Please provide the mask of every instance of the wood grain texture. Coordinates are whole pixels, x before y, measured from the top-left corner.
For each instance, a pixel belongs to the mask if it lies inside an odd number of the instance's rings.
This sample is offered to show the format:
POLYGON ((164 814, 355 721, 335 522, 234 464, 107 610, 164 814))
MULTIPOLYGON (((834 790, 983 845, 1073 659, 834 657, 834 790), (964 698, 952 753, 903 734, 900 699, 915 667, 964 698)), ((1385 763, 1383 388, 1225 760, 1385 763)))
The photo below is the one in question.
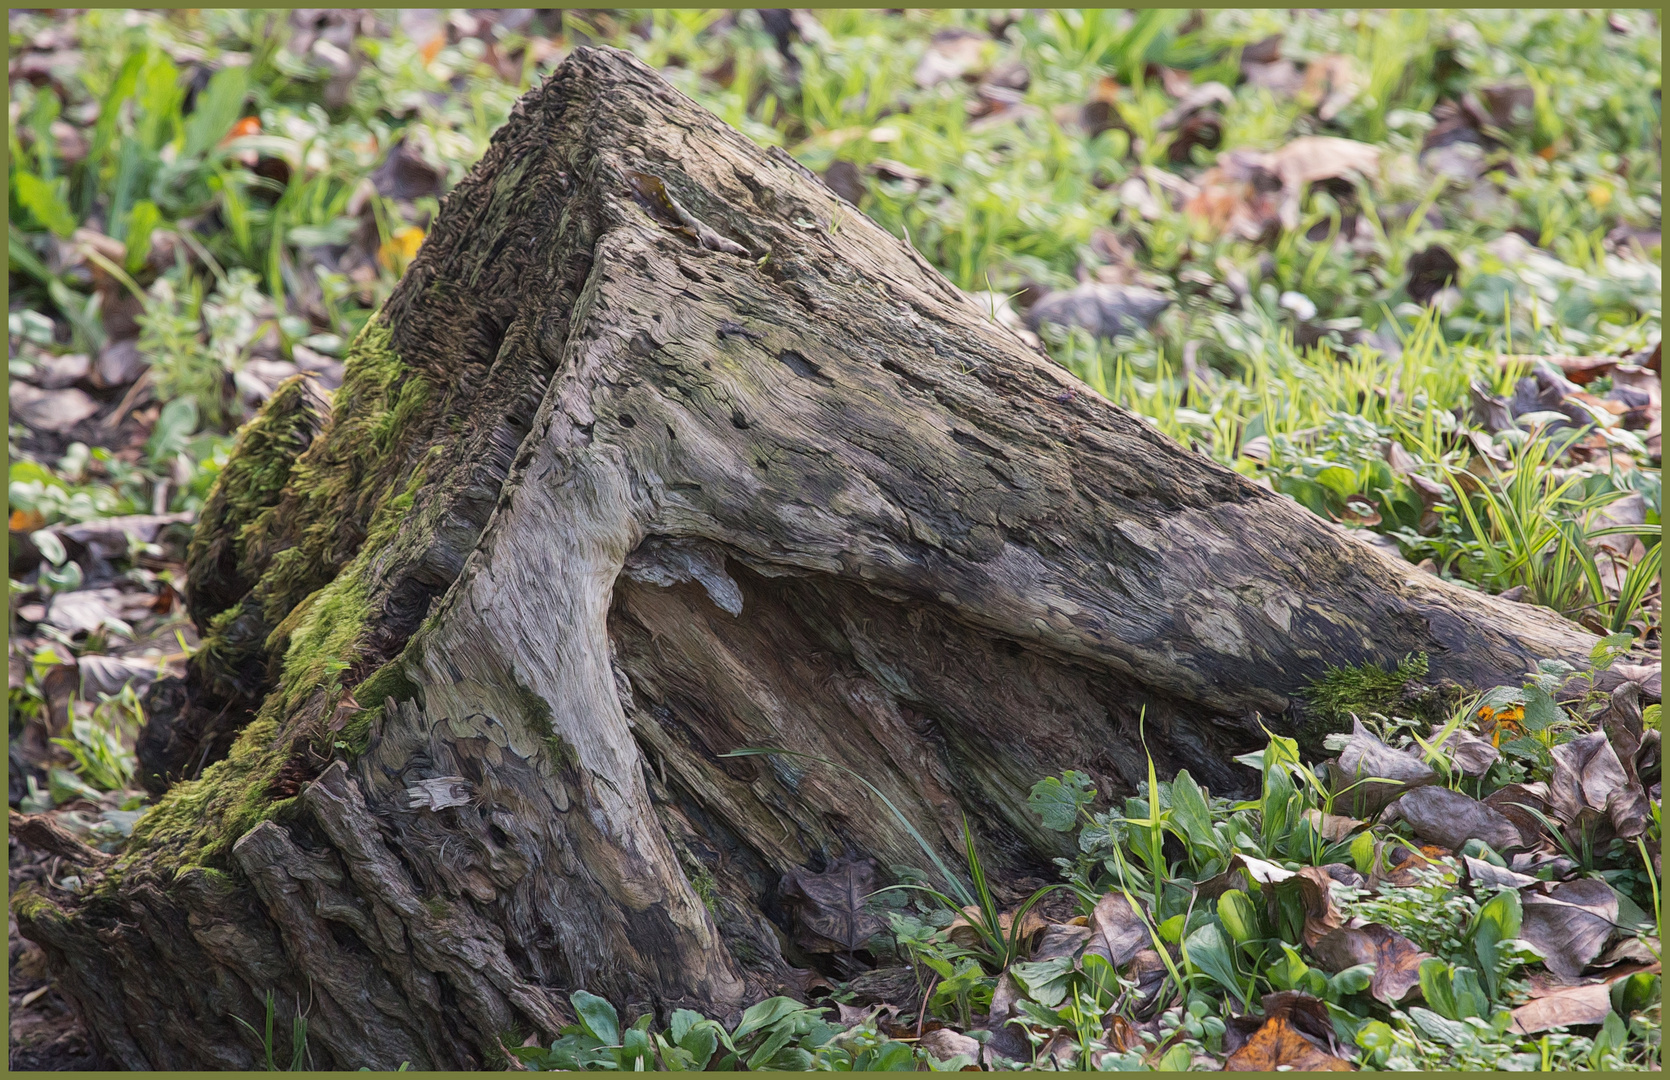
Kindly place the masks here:
MULTIPOLYGON (((296 802, 241 835, 208 887, 186 888, 169 851, 136 845, 90 903, 19 906, 21 929, 41 942, 113 1054, 132 1067, 232 1066, 255 1052, 228 1015, 250 1016, 267 989, 314 1002, 309 1028, 319 1066, 494 1067, 510 1035, 553 1035, 579 986, 639 1009, 691 1005, 720 1016, 797 985, 796 967, 833 962, 799 953, 778 884, 788 871, 868 856, 884 867, 927 862, 914 840, 856 773, 952 858, 965 814, 1002 883, 1049 874, 1062 845, 1024 807, 1031 784, 1068 766, 1089 772, 1107 795, 1134 792, 1151 751, 1164 775, 1184 766, 1222 795, 1249 783, 1231 759, 1293 716, 1296 693, 1329 666, 1428 653, 1434 676, 1477 687, 1515 678, 1544 656, 1583 661, 1593 639, 1550 614, 1444 585, 1170 441, 1025 347, 923 262, 779 151, 763 152, 622 52, 582 48, 522 103, 442 215, 384 314, 397 354, 442 395, 392 455, 411 462, 442 446, 414 513, 374 550, 358 522, 328 560, 372 559, 371 624, 344 685, 376 712, 364 752, 331 762, 323 722, 337 702, 322 688, 282 715, 271 745, 295 756, 296 802), (146 978, 118 994, 97 971, 106 956, 148 966, 146 978), (805 757, 722 757, 750 745, 783 748, 805 757)), ((280 506, 308 504, 293 479, 280 506)))

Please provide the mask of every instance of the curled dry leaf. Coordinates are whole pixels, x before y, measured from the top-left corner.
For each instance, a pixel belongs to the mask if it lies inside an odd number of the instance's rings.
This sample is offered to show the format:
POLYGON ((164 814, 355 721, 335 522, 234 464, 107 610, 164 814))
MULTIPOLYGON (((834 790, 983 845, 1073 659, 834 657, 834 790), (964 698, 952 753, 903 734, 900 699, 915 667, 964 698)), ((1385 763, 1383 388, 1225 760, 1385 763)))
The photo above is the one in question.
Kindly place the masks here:
MULTIPOLYGON (((963 915, 958 917, 947 930, 953 943, 965 948, 974 947, 980 943, 980 937, 971 920, 982 918, 981 909, 971 905, 963 908, 963 915)), ((1028 910, 1021 923, 1020 937, 1024 940, 1047 928, 1050 924, 1034 910, 1028 910)), ((1014 911, 999 914, 999 931, 1007 938, 1013 927, 1014 911)))
POLYGON ((871 860, 837 861, 826 873, 818 874, 795 869, 784 875, 782 889, 784 897, 796 910, 797 943, 809 952, 849 952, 860 948, 883 927, 882 919, 868 910, 868 898, 876 889, 877 865, 871 860))
POLYGON ((1580 878, 1554 886, 1545 894, 1529 890, 1522 895, 1523 919, 1520 935, 1541 953, 1550 972, 1564 979, 1574 979, 1601 953, 1616 924, 1619 908, 1617 895, 1606 882, 1588 878, 1580 878))
POLYGON ((1536 884, 1539 879, 1469 856, 1462 856, 1462 861, 1468 880, 1475 886, 1475 891, 1502 888, 1522 889, 1536 884))
POLYGON ((1120 892, 1110 892, 1099 899, 1089 919, 1090 939, 1084 951, 1104 956, 1115 968, 1123 969, 1142 950, 1152 948, 1152 939, 1143 918, 1133 906, 1133 902, 1120 892))
POLYGON ((1369 992, 1375 999, 1387 1004, 1396 1004, 1408 996, 1419 984, 1419 969, 1422 961, 1430 957, 1407 938, 1380 923, 1370 923, 1360 927, 1342 927, 1333 931, 1314 945, 1311 950, 1322 969, 1335 973, 1360 964, 1375 965, 1369 992))
POLYGON ((1609 989, 1604 983, 1564 988, 1534 999, 1526 1004, 1512 1010, 1513 1030, 1521 1034, 1530 1034, 1555 1028, 1601 1024, 1611 1012, 1609 989))
POLYGON ((1433 783, 1438 777, 1425 762, 1411 754, 1388 747, 1368 731, 1360 721, 1354 719, 1352 734, 1337 759, 1329 763, 1331 785, 1336 795, 1344 797, 1344 804, 1364 813, 1372 813, 1384 807, 1409 789, 1433 783))
POLYGON ((1302 936, 1305 945, 1314 947, 1318 941, 1344 925, 1345 917, 1333 900, 1331 886, 1334 880, 1323 868, 1306 866, 1299 870, 1291 887, 1296 888, 1302 900, 1305 914, 1302 936))
POLYGON ((1349 816, 1326 814, 1318 809, 1312 808, 1304 811, 1303 818, 1320 837, 1331 844, 1341 842, 1367 823, 1349 816))
POLYGON ((1507 817, 1519 831, 1522 846, 1533 847, 1542 840, 1545 830, 1544 826, 1527 808, 1546 814, 1550 813, 1548 784, 1539 781, 1526 784, 1507 784, 1485 797, 1484 803, 1507 817))
POLYGON ((1500 852, 1523 846, 1520 832, 1511 820, 1487 804, 1461 793, 1434 786, 1426 786, 1406 792, 1388 807, 1382 817, 1382 822, 1406 820, 1418 837, 1456 851, 1469 840, 1478 839, 1500 852))
POLYGON ((1555 819, 1564 824, 1580 823, 1604 815, 1615 793, 1628 784, 1628 778, 1604 731, 1597 731, 1551 749, 1554 765, 1550 783, 1550 803, 1555 819))
POLYGON ((1036 962, 1063 957, 1078 957, 1092 937, 1092 930, 1086 925, 1052 924, 1048 926, 1030 954, 1030 960, 1036 962))
MULTIPOLYGON (((1447 737, 1433 744, 1435 748, 1441 748, 1446 751, 1455 767, 1468 777, 1483 777, 1500 758, 1500 752, 1490 742, 1468 732, 1456 730, 1447 737)), ((1443 731, 1441 725, 1434 725, 1431 732, 1435 738, 1443 731)))
POLYGON ((1337 1036, 1327 1006, 1322 1000, 1301 991, 1281 991, 1262 996, 1261 1004, 1267 1019, 1284 1019, 1318 1045, 1336 1054, 1338 1050, 1337 1036))
POLYGON ((1226 1059, 1223 1071, 1250 1071, 1271 1072, 1281 1069, 1296 1071, 1355 1071, 1350 1063, 1327 1052, 1308 1039, 1285 1018, 1277 1017, 1269 1020, 1242 1046, 1226 1059))
POLYGON ((975 1039, 947 1028, 940 1028, 924 1033, 918 1042, 919 1046, 938 1061, 947 1061, 960 1055, 965 1056, 977 1062, 980 1058, 981 1046, 975 1039))

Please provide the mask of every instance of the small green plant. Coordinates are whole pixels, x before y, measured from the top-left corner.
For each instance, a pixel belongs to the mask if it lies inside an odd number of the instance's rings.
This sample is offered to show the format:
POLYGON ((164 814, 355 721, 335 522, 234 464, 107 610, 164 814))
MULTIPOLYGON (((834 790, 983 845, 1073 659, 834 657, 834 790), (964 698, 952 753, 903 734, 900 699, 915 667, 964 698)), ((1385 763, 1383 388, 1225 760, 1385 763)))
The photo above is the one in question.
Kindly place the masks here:
POLYGON ((309 1068, 309 1055, 307 1045, 307 1019, 298 1009, 291 1021, 291 1057, 288 1067, 281 1067, 276 1056, 275 1032, 276 1007, 274 994, 269 990, 265 1000, 265 1020, 263 1030, 258 1030, 249 1022, 240 1017, 233 1016, 236 1021, 260 1040, 267 1071, 302 1071, 309 1068))
POLYGON ((581 990, 570 995, 578 1023, 565 1027, 550 1047, 519 1047, 510 1051, 525 1067, 539 1071, 765 1071, 910 1071, 916 1067, 916 1055, 908 1044, 879 1036, 869 1023, 848 1028, 822 1020, 823 1008, 809 1007, 788 997, 774 997, 749 1007, 733 1030, 688 1009, 674 1010, 664 1031, 655 1031, 653 1014, 645 1014, 623 1029, 616 1009, 605 999, 581 990))

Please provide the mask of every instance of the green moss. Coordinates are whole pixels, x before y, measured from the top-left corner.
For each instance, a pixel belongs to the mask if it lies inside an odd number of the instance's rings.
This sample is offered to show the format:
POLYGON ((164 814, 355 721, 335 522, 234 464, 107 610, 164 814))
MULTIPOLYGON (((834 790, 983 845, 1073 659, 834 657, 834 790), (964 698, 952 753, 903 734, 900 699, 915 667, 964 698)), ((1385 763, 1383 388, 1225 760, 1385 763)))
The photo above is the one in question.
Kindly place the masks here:
POLYGON ((1411 684, 1425 677, 1428 670, 1428 657, 1424 654, 1406 657, 1390 671, 1374 663, 1331 668, 1301 693, 1316 718, 1331 723, 1345 722, 1352 714, 1389 713, 1402 703, 1411 684))
POLYGON ((710 913, 716 916, 719 914, 718 905, 718 882, 712 873, 705 867, 700 867, 689 879, 693 890, 710 913))
POLYGON ((249 560, 249 540, 264 512, 278 503, 298 458, 309 446, 324 419, 301 374, 282 381, 256 416, 240 430, 233 451, 210 491, 188 549, 187 563, 194 597, 216 595, 237 587, 236 581, 214 580, 227 571, 228 560, 245 587, 259 577, 264 567, 249 560), (231 560, 223 559, 229 545, 231 560))
POLYGON ((154 859, 160 856, 181 872, 194 866, 222 869, 230 867, 231 845, 262 821, 282 814, 294 799, 271 800, 269 791, 289 757, 288 746, 278 742, 278 723, 264 710, 263 715, 248 725, 239 736, 226 759, 209 766, 200 778, 176 784, 137 821, 129 848, 133 858, 154 859))

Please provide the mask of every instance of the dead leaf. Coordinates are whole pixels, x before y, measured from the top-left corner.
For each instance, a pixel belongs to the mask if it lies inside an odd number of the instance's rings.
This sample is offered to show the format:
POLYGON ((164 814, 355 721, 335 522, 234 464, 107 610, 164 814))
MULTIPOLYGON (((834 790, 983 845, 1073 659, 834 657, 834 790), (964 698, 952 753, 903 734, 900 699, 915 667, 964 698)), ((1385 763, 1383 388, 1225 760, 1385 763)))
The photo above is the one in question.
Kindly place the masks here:
POLYGON ((1249 881, 1260 885, 1275 884, 1293 877, 1294 873, 1286 870, 1276 864, 1237 853, 1232 855, 1225 871, 1196 884, 1197 897, 1202 900, 1214 899, 1230 889, 1245 889, 1249 881))
POLYGON ((1380 819, 1384 824, 1400 819, 1407 821, 1418 836, 1454 851, 1464 846, 1469 839, 1480 839, 1500 853, 1521 846, 1522 840, 1519 830, 1510 819, 1489 805, 1464 794, 1435 786, 1425 786, 1407 792, 1390 805, 1380 819))
POLYGON ((1152 939, 1142 917, 1134 906, 1134 902, 1120 892, 1109 892, 1099 899, 1089 918, 1090 939, 1084 951, 1101 955, 1117 969, 1123 969, 1142 949, 1152 949, 1152 939))
POLYGON ((53 531, 69 544, 83 546, 95 557, 107 561, 127 559, 134 544, 154 544, 164 530, 173 525, 189 526, 196 518, 191 512, 159 515, 127 515, 97 519, 77 524, 55 526, 53 531))
POLYGON ((980 1058, 981 1044, 973 1038, 945 1027, 923 1033, 917 1045, 937 1060, 942 1062, 961 1055, 978 1062, 980 1058))
POLYGON ((1352 57, 1339 54, 1318 57, 1307 66, 1303 83, 1298 96, 1302 102, 1317 108, 1317 117, 1324 122, 1332 121, 1360 92, 1364 81, 1360 68, 1352 57))
POLYGON ((1375 965, 1370 987, 1371 996, 1386 1004, 1395 1004, 1403 1000, 1419 983, 1420 963, 1429 957, 1404 936, 1379 923, 1370 923, 1360 927, 1342 927, 1333 931, 1314 945, 1311 950, 1322 969, 1335 973, 1366 962, 1375 965))
POLYGON ((1335 794, 1344 796, 1345 805, 1360 813, 1370 814, 1382 808, 1410 788, 1433 783, 1438 777, 1424 761, 1406 752, 1392 749, 1373 736, 1360 721, 1354 719, 1352 734, 1336 760, 1329 763, 1330 778, 1335 794))
MULTIPOLYGON (((963 908, 963 914, 950 924, 948 933, 953 943, 965 948, 977 947, 981 939, 972 922, 983 917, 980 908, 971 905, 963 908)), ((1045 929, 1050 924, 1035 910, 1028 910, 1021 924, 1020 938, 1024 940, 1045 929)), ((1013 926, 1014 911, 999 914, 999 932, 1007 938, 1013 926)))
POLYGON ((1522 889, 1536 884, 1539 879, 1469 856, 1462 856, 1461 859, 1469 880, 1474 885, 1476 890, 1505 888, 1522 889))
POLYGON ((1278 1017, 1269 1020, 1242 1046, 1226 1059, 1223 1071, 1251 1071, 1272 1072, 1282 1067, 1292 1071, 1355 1071, 1350 1063, 1321 1049, 1303 1035, 1286 1019, 1278 1017))
POLYGON ((1305 945, 1312 946, 1344 924, 1346 918, 1334 902, 1331 887, 1334 879, 1322 868, 1306 866, 1300 868, 1293 883, 1282 887, 1297 889, 1304 905, 1305 917, 1301 936, 1305 945))
POLYGON ((1378 172, 1380 149, 1369 144, 1328 136, 1305 136, 1294 140, 1269 156, 1270 169, 1281 179, 1283 194, 1279 217, 1283 228, 1291 230, 1298 226, 1300 201, 1304 190, 1311 183, 1356 172, 1368 176, 1378 172))
POLYGON ((1529 807, 1545 814, 1550 813, 1548 784, 1539 781, 1526 784, 1510 784, 1498 789, 1483 800, 1486 804, 1501 813, 1514 823, 1520 834, 1522 845, 1528 847, 1535 846, 1544 835, 1544 827, 1538 819, 1524 808, 1529 807))
POLYGON ((1605 814, 1609 801, 1616 791, 1628 784, 1628 778, 1604 731, 1597 731, 1551 749, 1555 767, 1549 782, 1551 815, 1563 824, 1579 823, 1605 814))
POLYGON ((1318 1045, 1334 1053, 1338 1052, 1337 1036, 1326 1003, 1311 995, 1300 991, 1280 991, 1264 995, 1260 1002, 1267 1019, 1285 1019, 1300 1032, 1318 1045))
POLYGON ((913 77, 919 87, 924 88, 962 78, 975 72, 981 63, 991 39, 972 31, 957 29, 937 31, 916 67, 913 77))
MULTIPOLYGON (((1500 758, 1500 752, 1489 742, 1471 733, 1457 729, 1441 741, 1431 744, 1447 751, 1453 764, 1465 775, 1471 777, 1483 777, 1500 758)), ((1442 732, 1442 725, 1433 725, 1431 735, 1434 739, 1442 732)))
POLYGON ((1149 289, 1089 282, 1070 289, 1051 292, 1034 303, 1025 316, 1027 327, 1037 333, 1046 324, 1065 328, 1076 327, 1084 329, 1097 337, 1110 340, 1120 336, 1131 336, 1151 325, 1172 302, 1167 296, 1149 289))
POLYGON ((21 381, 13 381, 10 386, 9 397, 10 418, 33 430, 62 434, 99 412, 99 405, 84 392, 75 388, 44 390, 21 381))
POLYGON ((1044 931, 1042 936, 1032 950, 1029 959, 1034 962, 1063 957, 1078 957, 1094 934, 1087 925, 1051 924, 1044 931))
POLYGON ((792 870, 783 876, 782 891, 785 899, 796 911, 797 944, 811 953, 849 952, 859 949, 884 926, 881 918, 868 910, 868 898, 876 889, 877 866, 873 860, 836 861, 825 873, 817 874, 801 870, 792 870))
POLYGON ((1512 1010, 1513 1030, 1523 1034, 1530 1034, 1555 1028, 1601 1024, 1611 1012, 1609 987, 1602 983, 1560 989, 1534 999, 1526 1004, 1512 1010))
POLYGON ((133 632, 132 627, 121 617, 120 606, 124 597, 120 590, 113 588, 100 588, 79 591, 54 597, 44 613, 44 621, 71 635, 96 632, 104 628, 131 638, 133 632))
POLYGON ((1319 836, 1330 843, 1341 842, 1367 823, 1349 816, 1326 814, 1319 809, 1311 808, 1306 810, 1302 816, 1319 836))
POLYGON ((1606 882, 1588 878, 1580 878, 1554 886, 1545 894, 1530 890, 1522 894, 1523 920, 1520 936, 1534 946, 1544 957, 1548 970, 1564 979, 1575 979, 1591 961, 1600 955, 1616 924, 1619 909, 1617 895, 1606 882))
POLYGON ((26 349, 23 359, 32 361, 32 369, 26 374, 18 376, 22 381, 45 390, 53 390, 69 387, 88 376, 91 369, 91 362, 86 354, 73 354, 57 355, 26 349))
POLYGON ((1184 93, 1172 95, 1180 98, 1178 104, 1161 116, 1157 123, 1157 129, 1163 131, 1172 130, 1193 114, 1214 105, 1229 105, 1233 103, 1233 95, 1227 86, 1214 80, 1197 86, 1179 87, 1184 93))

